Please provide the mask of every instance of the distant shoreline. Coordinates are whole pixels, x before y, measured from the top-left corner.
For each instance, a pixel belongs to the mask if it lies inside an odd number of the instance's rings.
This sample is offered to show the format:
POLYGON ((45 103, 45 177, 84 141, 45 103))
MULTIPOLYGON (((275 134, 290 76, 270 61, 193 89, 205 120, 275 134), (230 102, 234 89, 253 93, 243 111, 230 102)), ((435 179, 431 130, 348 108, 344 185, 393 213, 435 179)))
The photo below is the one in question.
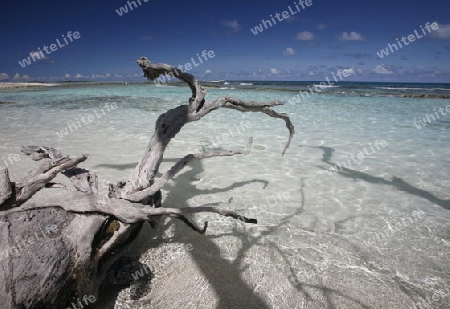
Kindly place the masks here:
MULTIPOLYGON (((450 99, 450 84, 424 83, 400 83, 356 82, 342 82, 339 86, 335 86, 324 89, 318 94, 322 94, 344 96, 361 96, 363 97, 380 96, 404 98, 431 99, 450 99)), ((313 85, 318 82, 304 81, 287 81, 283 82, 277 81, 224 81, 203 81, 202 84, 205 88, 209 88, 225 90, 239 90, 262 91, 273 92, 296 93, 300 91, 307 91, 309 86, 313 85)), ((0 83, 0 90, 30 89, 30 90, 57 86, 57 88, 112 86, 150 86, 159 87, 148 81, 134 82, 117 81, 113 82, 77 81, 51 83, 37 82, 10 82, 0 83)), ((176 81, 165 84, 165 86, 178 87, 185 87, 186 85, 180 81, 176 81)))
POLYGON ((32 83, 14 82, 8 82, 4 83, 0 83, 0 89, 14 89, 21 88, 40 87, 45 87, 56 86, 59 84, 45 83, 32 83))

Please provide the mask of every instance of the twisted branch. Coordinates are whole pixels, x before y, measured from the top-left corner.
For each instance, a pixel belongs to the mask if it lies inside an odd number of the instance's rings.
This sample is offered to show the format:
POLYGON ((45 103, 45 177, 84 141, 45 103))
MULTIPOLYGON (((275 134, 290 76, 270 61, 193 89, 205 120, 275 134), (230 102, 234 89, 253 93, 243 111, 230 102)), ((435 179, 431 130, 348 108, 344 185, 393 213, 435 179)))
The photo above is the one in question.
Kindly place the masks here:
MULTIPOLYGON (((136 61, 144 71, 144 76, 151 80, 153 80, 164 74, 168 74, 179 79, 187 84, 190 88, 192 92, 192 96, 189 100, 189 106, 182 105, 163 114, 157 119, 154 135, 150 139, 146 152, 133 173, 129 181, 120 187, 116 186, 111 188, 110 195, 115 197, 137 202, 144 201, 140 198, 145 198, 161 189, 167 181, 166 177, 171 173, 164 173, 161 179, 155 179, 162 161, 166 147, 186 123, 200 120, 204 116, 213 111, 222 107, 233 109, 243 112, 261 112, 271 117, 284 120, 289 131, 289 137, 281 155, 284 155, 289 147, 295 133, 295 131, 288 115, 283 113, 278 113, 270 108, 284 104, 277 100, 265 102, 245 101, 230 97, 223 97, 211 102, 205 102, 206 91, 194 76, 167 64, 155 63, 151 63, 147 58, 143 57, 136 61)), ((214 156, 230 155, 227 151, 226 153, 216 154, 214 156)), ((179 162, 186 161, 188 155, 179 162)), ((193 160, 189 160, 186 164, 193 160)))

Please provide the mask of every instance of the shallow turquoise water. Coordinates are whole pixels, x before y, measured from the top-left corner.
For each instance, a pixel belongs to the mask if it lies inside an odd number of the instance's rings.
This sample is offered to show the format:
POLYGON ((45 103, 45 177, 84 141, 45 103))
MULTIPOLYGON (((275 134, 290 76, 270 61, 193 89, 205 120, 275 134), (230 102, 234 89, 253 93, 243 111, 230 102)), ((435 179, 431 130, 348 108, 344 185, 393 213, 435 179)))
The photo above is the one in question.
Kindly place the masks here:
MULTIPOLYGON (((430 122, 426 127, 418 129, 414 123, 439 108, 450 106, 450 100, 401 98, 390 96, 345 96, 340 93, 315 94, 298 104, 288 104, 275 108, 290 115, 296 130, 296 136, 285 156, 281 155, 288 133, 283 122, 258 113, 243 113, 224 109, 213 112, 200 121, 186 125, 169 146, 161 169, 162 173, 184 155, 205 149, 245 148, 249 135, 255 139, 249 156, 208 159, 194 164, 169 183, 164 194, 167 206, 181 207, 220 202, 223 207, 234 209, 247 216, 259 218, 259 225, 243 226, 231 220, 211 215, 197 215, 195 220, 209 219, 211 226, 210 233, 217 234, 238 227, 246 234, 260 239, 259 244, 267 249, 264 261, 259 267, 272 268, 274 277, 287 283, 284 288, 294 294, 298 285, 319 280, 323 286, 337 288, 343 276, 350 279, 355 296, 363 302, 366 287, 373 296, 388 286, 392 302, 412 303, 434 293, 447 292, 430 308, 446 308, 450 278, 450 189, 450 114, 430 122), (329 173, 334 166, 347 162, 345 168, 336 173, 329 173), (272 252, 268 249, 273 242, 279 248, 272 252), (249 124, 244 129, 236 130, 243 123, 249 124), (282 263, 279 254, 286 255, 282 263)), ((22 155, 19 161, 8 161, 8 155, 19 154, 21 145, 39 145, 52 146, 67 154, 89 153, 95 155, 82 166, 98 173, 103 191, 108 183, 126 179, 142 155, 158 116, 168 109, 184 103, 190 94, 187 88, 144 85, 117 85, 0 92, 0 102, 12 102, 0 105, 0 166, 8 165, 13 179, 29 170, 34 165, 22 155), (94 121, 80 121, 89 117, 94 121)), ((210 88, 206 99, 212 100, 224 95, 258 101, 279 99, 288 102, 296 93, 288 92, 210 88)), ((225 251, 223 258, 235 260, 241 255, 254 254, 258 251, 241 252, 241 239, 217 239, 217 245, 225 251)))

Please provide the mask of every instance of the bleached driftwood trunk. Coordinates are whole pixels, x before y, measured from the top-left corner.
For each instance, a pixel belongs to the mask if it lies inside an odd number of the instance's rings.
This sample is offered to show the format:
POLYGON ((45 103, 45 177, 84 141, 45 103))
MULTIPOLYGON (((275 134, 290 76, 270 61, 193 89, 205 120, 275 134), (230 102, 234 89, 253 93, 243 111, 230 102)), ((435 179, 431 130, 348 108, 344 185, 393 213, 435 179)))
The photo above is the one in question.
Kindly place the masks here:
POLYGON ((210 102, 205 101, 206 92, 194 76, 166 64, 154 64, 144 57, 137 61, 148 79, 153 80, 163 74, 170 74, 187 83, 193 93, 187 105, 182 105, 168 111, 158 117, 153 135, 143 156, 128 181, 109 186, 108 198, 99 196, 97 189, 97 175, 76 166, 88 159, 90 155, 64 156, 54 148, 35 146, 24 147, 22 151, 36 161, 45 160, 42 164, 19 181, 11 182, 7 169, 0 169, 0 298, 5 309, 20 308, 63 308, 72 303, 85 305, 98 296, 99 290, 107 275, 135 238, 146 221, 155 224, 154 218, 163 215, 180 219, 191 228, 201 233, 206 231, 207 221, 201 229, 188 220, 184 215, 201 212, 211 212, 241 220, 247 223, 257 223, 256 219, 250 219, 231 211, 214 206, 175 208, 162 207, 161 190, 167 182, 192 161, 219 156, 230 156, 249 153, 252 141, 251 137, 246 149, 189 154, 156 179, 166 147, 186 123, 199 120, 210 112, 220 108, 229 108, 244 112, 261 112, 275 118, 283 119, 289 131, 289 137, 283 153, 287 150, 294 135, 294 129, 288 115, 273 111, 272 107, 283 104, 279 101, 262 102, 244 101, 229 96, 210 102), (42 204, 29 200, 39 191, 62 186, 51 181, 60 173, 69 178, 76 190, 66 190, 64 194, 47 200, 42 204))

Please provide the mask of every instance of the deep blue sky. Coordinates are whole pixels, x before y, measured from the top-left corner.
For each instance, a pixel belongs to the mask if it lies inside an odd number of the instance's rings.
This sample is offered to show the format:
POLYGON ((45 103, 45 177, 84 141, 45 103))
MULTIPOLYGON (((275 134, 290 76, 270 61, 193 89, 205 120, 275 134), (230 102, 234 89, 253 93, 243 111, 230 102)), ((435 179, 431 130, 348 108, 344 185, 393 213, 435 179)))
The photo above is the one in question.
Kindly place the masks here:
POLYGON ((450 4, 446 0, 410 1, 312 0, 312 5, 256 35, 250 29, 260 24, 262 19, 268 20, 271 14, 289 11, 288 5, 296 12, 294 1, 229 0, 225 1, 142 1, 140 6, 120 16, 115 11, 128 4, 126 0, 95 1, 39 0, 1 0, 0 21, 0 81, 23 80, 121 80, 136 79, 143 75, 135 61, 142 55, 154 62, 163 62, 175 65, 184 64, 204 50, 213 50, 216 56, 190 71, 205 79, 290 80, 324 80, 327 76, 331 79, 338 69, 352 69, 347 81, 395 81, 450 82, 450 4), (68 31, 78 31, 82 37, 22 69, 18 62, 45 45, 49 46, 66 35, 68 31), (422 34, 420 27, 427 22, 438 22, 438 29, 381 59, 376 55, 380 50, 417 30, 422 34))

